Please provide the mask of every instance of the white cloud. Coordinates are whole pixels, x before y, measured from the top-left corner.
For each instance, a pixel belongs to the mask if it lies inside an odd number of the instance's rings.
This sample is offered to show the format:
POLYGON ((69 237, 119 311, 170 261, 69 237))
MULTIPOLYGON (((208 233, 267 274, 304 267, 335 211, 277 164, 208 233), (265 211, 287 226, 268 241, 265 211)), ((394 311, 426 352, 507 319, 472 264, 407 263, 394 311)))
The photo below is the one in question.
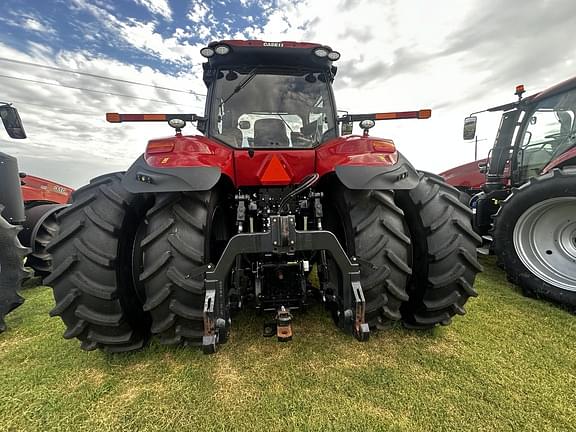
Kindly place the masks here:
POLYGON ((208 8, 203 1, 199 0, 195 0, 192 4, 191 8, 187 14, 187 18, 194 23, 201 23, 205 18, 208 12, 208 8))
MULTIPOLYGON (((174 132, 168 125, 155 123, 139 124, 110 124, 105 121, 105 112, 169 113, 176 112, 203 113, 203 99, 198 100, 195 96, 69 74, 20 65, 10 64, 10 75, 108 92, 126 94, 145 98, 166 100, 186 106, 179 106, 92 93, 53 86, 46 86, 15 80, 2 80, 2 99, 14 103, 21 115, 28 137, 27 141, 11 141, 2 133, 2 151, 18 157, 21 169, 75 187, 85 184, 92 176, 111 171, 125 169, 142 153, 149 138, 169 135, 174 132)), ((189 72, 177 75, 164 74, 149 67, 138 67, 108 58, 92 58, 78 52, 65 52, 55 53, 37 43, 29 56, 0 43, 0 57, 50 65, 166 87, 206 93, 202 81, 189 72)), ((188 126, 187 133, 195 133, 194 127, 188 126)))
POLYGON ((48 34, 56 34, 55 30, 51 26, 46 23, 41 22, 41 21, 34 17, 24 17, 21 25, 25 28, 29 30, 41 33, 48 34))
POLYGON ((170 22, 172 19, 172 11, 167 1, 168 0, 134 0, 139 4, 146 7, 152 14, 160 15, 170 22))
POLYGON ((203 60, 198 51, 204 45, 192 45, 182 38, 187 34, 177 30, 171 37, 165 37, 157 31, 155 22, 141 22, 132 18, 125 21, 120 20, 113 14, 93 5, 85 0, 73 0, 76 7, 84 10, 92 14, 112 34, 131 46, 142 51, 155 56, 162 60, 183 64, 188 64, 197 65, 203 60))

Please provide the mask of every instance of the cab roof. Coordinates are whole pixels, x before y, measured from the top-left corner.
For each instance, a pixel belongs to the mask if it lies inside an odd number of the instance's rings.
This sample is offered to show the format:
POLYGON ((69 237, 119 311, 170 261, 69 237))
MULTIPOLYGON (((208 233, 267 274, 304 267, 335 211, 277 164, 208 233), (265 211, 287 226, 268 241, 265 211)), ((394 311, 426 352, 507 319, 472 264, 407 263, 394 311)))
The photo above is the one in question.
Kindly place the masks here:
POLYGON ((568 91, 576 87, 576 77, 573 77, 552 86, 544 90, 524 98, 522 100, 509 103, 490 108, 486 110, 490 112, 499 111, 506 111, 516 107, 529 105, 540 101, 543 99, 568 91))
POLYGON ((255 68, 262 68, 278 70, 305 70, 330 72, 334 76, 337 70, 332 61, 326 57, 319 57, 313 53, 315 49, 324 48, 331 52, 333 51, 329 46, 307 42, 282 41, 278 42, 271 42, 259 40, 222 40, 209 43, 207 48, 216 48, 222 45, 229 47, 229 52, 224 55, 214 54, 203 63, 204 73, 204 80, 207 87, 214 78, 215 70, 231 68, 240 71, 250 71, 255 68))

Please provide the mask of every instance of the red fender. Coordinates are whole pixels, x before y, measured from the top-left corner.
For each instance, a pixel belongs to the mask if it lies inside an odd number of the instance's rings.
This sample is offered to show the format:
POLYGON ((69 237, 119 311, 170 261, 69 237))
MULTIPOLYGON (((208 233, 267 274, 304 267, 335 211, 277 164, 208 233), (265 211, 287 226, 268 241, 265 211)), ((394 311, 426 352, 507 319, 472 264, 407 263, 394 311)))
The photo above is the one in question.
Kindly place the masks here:
POLYGON ((479 163, 488 163, 488 158, 471 162, 455 167, 441 173, 440 174, 445 180, 449 184, 455 187, 459 187, 469 189, 475 189, 480 190, 485 182, 485 174, 481 172, 478 166, 479 163))
POLYGON ((203 136, 181 136, 177 136, 150 140, 146 149, 145 155, 145 159, 148 165, 155 168, 201 167, 216 167, 220 168, 221 172, 235 182, 233 149, 203 136))

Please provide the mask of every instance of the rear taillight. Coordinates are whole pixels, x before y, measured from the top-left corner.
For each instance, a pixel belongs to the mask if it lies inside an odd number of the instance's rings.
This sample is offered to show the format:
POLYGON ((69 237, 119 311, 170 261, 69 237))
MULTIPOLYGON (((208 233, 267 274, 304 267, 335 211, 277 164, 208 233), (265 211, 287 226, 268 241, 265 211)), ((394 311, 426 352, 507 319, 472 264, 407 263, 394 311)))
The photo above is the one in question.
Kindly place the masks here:
POLYGON ((380 140, 371 140, 372 147, 375 152, 384 153, 392 153, 396 152, 396 148, 394 142, 391 140, 378 139, 380 140))
POLYGON ((155 140, 149 142, 146 151, 147 154, 168 153, 174 151, 174 142, 171 140, 155 140))

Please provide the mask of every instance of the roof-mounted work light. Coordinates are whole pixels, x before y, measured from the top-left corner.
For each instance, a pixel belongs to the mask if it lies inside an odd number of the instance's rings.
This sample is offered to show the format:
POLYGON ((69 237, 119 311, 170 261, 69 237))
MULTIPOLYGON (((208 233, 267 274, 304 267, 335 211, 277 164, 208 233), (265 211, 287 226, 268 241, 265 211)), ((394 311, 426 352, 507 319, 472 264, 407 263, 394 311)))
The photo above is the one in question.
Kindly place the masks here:
POLYGON ((327 58, 332 61, 337 61, 340 57, 340 53, 336 51, 331 50, 329 47, 318 47, 313 50, 313 54, 318 57, 321 58, 327 58))
POLYGON ((225 55, 229 53, 230 51, 230 47, 227 45, 217 45, 214 50, 216 54, 221 55, 225 55))
POLYGON ((339 59, 341 55, 340 54, 339 52, 335 51, 331 51, 327 56, 331 61, 335 61, 339 59))
POLYGON ((330 52, 327 48, 323 47, 318 47, 313 50, 314 55, 318 56, 316 57, 324 58, 328 56, 330 52))
POLYGON ((213 57, 215 54, 215 52, 213 48, 209 47, 206 47, 202 49, 201 48, 200 52, 203 57, 208 58, 213 57))

